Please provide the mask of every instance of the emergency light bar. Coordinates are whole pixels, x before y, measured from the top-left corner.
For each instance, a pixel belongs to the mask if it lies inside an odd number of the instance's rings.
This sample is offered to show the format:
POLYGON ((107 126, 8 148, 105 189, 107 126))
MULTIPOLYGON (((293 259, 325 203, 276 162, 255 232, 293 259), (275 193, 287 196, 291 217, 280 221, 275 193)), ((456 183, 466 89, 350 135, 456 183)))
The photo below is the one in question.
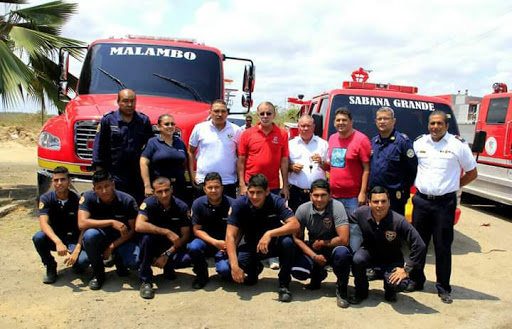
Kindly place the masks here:
POLYGON ((130 34, 126 35, 127 40, 128 39, 139 39, 154 40, 171 41, 176 42, 180 42, 194 44, 198 44, 197 40, 196 39, 188 38, 166 37, 151 36, 145 35, 139 35, 130 34))

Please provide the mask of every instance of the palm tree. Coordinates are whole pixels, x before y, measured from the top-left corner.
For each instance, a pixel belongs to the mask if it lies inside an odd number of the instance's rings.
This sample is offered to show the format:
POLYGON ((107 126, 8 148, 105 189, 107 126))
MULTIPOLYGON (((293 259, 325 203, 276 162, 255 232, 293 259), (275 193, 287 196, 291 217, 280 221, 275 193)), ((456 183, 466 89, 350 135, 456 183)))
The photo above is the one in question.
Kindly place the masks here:
MULTIPOLYGON (((20 8, 20 4, 26 4, 27 0, 9 0, 0 2, 4 4, 6 10, 4 15, 0 15, 0 93, 4 107, 11 107, 24 100, 24 92, 28 93, 28 99, 40 104, 43 118, 47 105, 47 100, 62 111, 66 104, 60 101, 57 89, 60 73, 60 68, 55 62, 58 57, 58 48, 65 46, 84 46, 84 42, 60 36, 62 25, 76 12, 77 4, 66 3, 62 1, 55 1, 36 6, 20 8)), ((82 49, 70 49, 70 55, 80 60, 83 55, 82 49)), ((76 85, 76 77, 69 75, 70 88, 73 92, 76 85)))

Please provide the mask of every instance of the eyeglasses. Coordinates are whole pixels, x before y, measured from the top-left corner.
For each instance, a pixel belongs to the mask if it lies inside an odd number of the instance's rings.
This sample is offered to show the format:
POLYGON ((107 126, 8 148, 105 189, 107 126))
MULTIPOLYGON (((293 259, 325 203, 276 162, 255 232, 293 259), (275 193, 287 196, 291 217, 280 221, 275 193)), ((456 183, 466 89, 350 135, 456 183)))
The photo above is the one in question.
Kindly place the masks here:
POLYGON ((164 126, 174 126, 177 124, 174 122, 170 122, 166 123, 163 123, 164 126))
POLYGON ((394 119, 390 117, 380 117, 375 119, 377 120, 375 121, 388 121, 394 119))
POLYGON ((273 112, 259 112, 258 115, 261 116, 272 116, 273 114, 273 112))

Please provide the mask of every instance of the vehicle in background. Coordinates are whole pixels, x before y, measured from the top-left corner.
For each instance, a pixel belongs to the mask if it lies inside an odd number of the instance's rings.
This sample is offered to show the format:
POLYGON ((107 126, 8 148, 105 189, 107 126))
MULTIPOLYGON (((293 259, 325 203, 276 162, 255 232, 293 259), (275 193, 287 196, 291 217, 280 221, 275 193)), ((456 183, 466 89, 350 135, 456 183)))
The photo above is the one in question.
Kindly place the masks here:
POLYGON ((493 83, 493 93, 488 95, 484 96, 481 104, 476 125, 476 130, 472 149, 476 154, 478 174, 477 179, 467 186, 463 187, 463 192, 479 196, 508 205, 512 205, 512 102, 511 104, 512 93, 508 91, 506 83, 493 83))
MULTIPOLYGON (((377 135, 378 131, 375 122, 376 111, 384 105, 393 108, 397 121, 395 127, 400 132, 408 135, 413 142, 418 136, 429 133, 428 128, 428 118, 432 111, 440 110, 446 113, 449 120, 449 132, 456 135, 460 133, 449 102, 444 99, 423 95, 418 95, 418 87, 367 82, 369 77, 368 72, 361 68, 352 73, 352 81, 344 81, 341 89, 335 89, 320 94, 312 98, 306 112, 313 117, 315 124, 315 134, 327 140, 333 134, 337 132, 333 124, 335 110, 344 106, 351 110, 353 118, 353 127, 365 134, 370 138, 377 135)), ((412 211, 411 198, 406 208, 406 217, 411 221, 412 211)), ((461 211, 457 209, 456 218, 457 222, 461 211)), ((297 132, 290 131, 289 136, 296 136, 297 132)), ((414 186, 410 193, 415 193, 414 186)))
POLYGON ((161 114, 168 113, 175 117, 177 124, 176 131, 187 144, 193 127, 198 123, 207 119, 211 101, 225 98, 224 72, 224 60, 246 61, 242 90, 242 105, 250 110, 251 98, 255 81, 255 70, 252 60, 225 56, 221 51, 189 39, 161 38, 142 36, 128 36, 125 38, 96 40, 89 47, 81 71, 76 98, 70 99, 67 95, 69 53, 74 50, 68 47, 60 49, 61 82, 59 88, 60 93, 69 102, 64 112, 48 120, 41 130, 38 143, 38 189, 39 195, 46 192, 50 187, 52 170, 58 166, 68 167, 72 180, 73 188, 78 191, 90 188, 92 171, 91 164, 94 139, 99 121, 104 114, 117 109, 116 99, 118 91, 125 88, 133 89, 137 95, 137 110, 147 115, 150 119, 156 133, 156 120, 161 114))
POLYGON ((246 116, 241 114, 229 114, 227 120, 235 124, 240 127, 246 126, 245 125, 245 120, 246 116))

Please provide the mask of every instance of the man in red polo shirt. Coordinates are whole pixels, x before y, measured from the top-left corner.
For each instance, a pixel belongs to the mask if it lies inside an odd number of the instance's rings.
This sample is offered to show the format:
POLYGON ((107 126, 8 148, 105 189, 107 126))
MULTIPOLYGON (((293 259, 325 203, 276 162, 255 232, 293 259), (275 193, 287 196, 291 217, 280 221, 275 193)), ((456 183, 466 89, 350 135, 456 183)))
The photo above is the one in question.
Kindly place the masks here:
POLYGON ((245 195, 247 191, 246 183, 251 176, 260 173, 264 174, 268 180, 269 187, 274 194, 282 194, 286 200, 289 196, 288 185, 288 137, 286 132, 273 123, 275 116, 275 108, 273 104, 269 102, 263 102, 257 107, 257 112, 260 122, 255 126, 244 131, 239 142, 237 167, 238 171, 240 190, 241 195, 245 195), (279 171, 281 171, 283 182, 283 188, 279 190, 280 186, 279 171))

